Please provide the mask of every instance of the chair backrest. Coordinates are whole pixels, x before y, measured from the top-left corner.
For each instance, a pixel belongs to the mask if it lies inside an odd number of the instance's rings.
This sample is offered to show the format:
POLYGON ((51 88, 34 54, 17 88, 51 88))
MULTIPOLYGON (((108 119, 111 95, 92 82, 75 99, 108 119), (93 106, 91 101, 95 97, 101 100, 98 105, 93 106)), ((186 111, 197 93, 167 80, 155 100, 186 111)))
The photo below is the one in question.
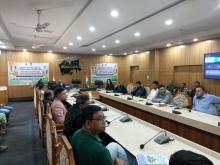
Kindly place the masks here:
POLYGON ((150 93, 150 88, 148 86, 144 86, 144 87, 146 91, 146 95, 147 97, 150 93))
POLYGON ((59 147, 57 155, 58 155, 57 161, 57 165, 75 165, 75 163, 72 147, 68 140, 67 140, 66 136, 62 135, 61 140, 61 145, 59 147))
POLYGON ((128 84, 127 86, 127 90, 128 94, 132 94, 131 93, 133 90, 134 89, 134 85, 132 84, 128 84))
POLYGON ((49 114, 48 113, 46 120, 46 140, 47 152, 48 164, 51 165, 55 165, 56 163, 57 144, 57 136, 56 127, 54 121, 52 120, 52 116, 49 114))
MULTIPOLYGON (((62 133, 64 128, 64 124, 56 124, 55 122, 56 132, 58 133, 62 133)), ((47 113, 47 117, 48 115, 51 116, 51 120, 53 120, 52 114, 51 109, 51 107, 48 103, 47 108, 47 112, 46 110, 47 113)), ((53 121, 53 122, 54 122, 55 121, 53 121)))
POLYGON ((38 113, 39 99, 39 91, 36 87, 35 89, 36 101, 36 103, 35 112, 38 117, 38 113))
POLYGON ((51 114, 52 117, 52 114, 51 107, 48 103, 47 106, 46 114, 47 112, 47 114, 51 114))
POLYGON ((216 104, 217 114, 219 117, 220 115, 220 104, 216 104))
POLYGON ((100 100, 100 96, 98 92, 96 91, 80 91, 80 93, 84 95, 88 95, 90 98, 91 99, 100 100))
POLYGON ((95 80, 95 86, 98 88, 103 88, 104 82, 101 80, 95 80))
POLYGON ((34 107, 36 111, 37 105, 37 91, 35 90, 37 90, 35 86, 34 89, 34 107))
POLYGON ((173 98, 177 105, 177 106, 182 107, 186 107, 190 108, 192 105, 192 100, 191 99, 186 93, 182 92, 177 92, 179 93, 175 94, 174 98, 173 98))
POLYGON ((42 110, 42 101, 40 101, 42 100, 38 101, 38 107, 37 105, 38 111, 38 122, 40 133, 40 137, 42 137, 42 133, 43 123, 43 118, 44 116, 42 110))
POLYGON ((72 82, 72 84, 76 84, 80 85, 81 84, 81 80, 79 79, 73 79, 72 82))

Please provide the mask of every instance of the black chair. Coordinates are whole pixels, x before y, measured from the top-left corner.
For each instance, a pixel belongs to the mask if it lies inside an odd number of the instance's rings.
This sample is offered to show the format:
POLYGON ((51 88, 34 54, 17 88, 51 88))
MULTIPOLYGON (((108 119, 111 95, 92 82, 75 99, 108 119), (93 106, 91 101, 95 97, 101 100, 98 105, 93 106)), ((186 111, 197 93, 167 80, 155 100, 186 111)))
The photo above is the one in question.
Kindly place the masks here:
POLYGON ((73 79, 72 82, 72 87, 75 88, 79 88, 81 85, 81 80, 79 79, 73 79))
POLYGON ((102 80, 95 80, 95 84, 96 88, 102 88, 104 84, 102 80))

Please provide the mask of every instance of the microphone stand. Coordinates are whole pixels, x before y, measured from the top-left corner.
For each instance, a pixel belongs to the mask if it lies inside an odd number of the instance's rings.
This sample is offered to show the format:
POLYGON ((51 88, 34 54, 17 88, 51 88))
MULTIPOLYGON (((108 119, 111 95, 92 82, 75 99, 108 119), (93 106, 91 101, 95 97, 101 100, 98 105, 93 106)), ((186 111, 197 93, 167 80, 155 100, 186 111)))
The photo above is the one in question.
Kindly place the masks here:
POLYGON ((157 136, 161 133, 164 132, 166 136, 166 132, 167 131, 163 130, 159 132, 151 138, 146 142, 145 143, 140 145, 140 149, 143 149, 145 145, 157 136))
POLYGON ((126 115, 128 114, 123 114, 121 115, 117 117, 116 117, 110 121, 106 120, 107 125, 109 126, 111 122, 115 121, 116 120, 125 115, 126 115))

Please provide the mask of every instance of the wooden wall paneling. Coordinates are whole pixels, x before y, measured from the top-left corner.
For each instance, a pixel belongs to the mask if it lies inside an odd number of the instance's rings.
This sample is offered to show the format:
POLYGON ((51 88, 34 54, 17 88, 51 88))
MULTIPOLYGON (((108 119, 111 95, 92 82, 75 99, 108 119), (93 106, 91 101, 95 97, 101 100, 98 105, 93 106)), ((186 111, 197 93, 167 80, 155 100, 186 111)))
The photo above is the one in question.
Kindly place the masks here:
MULTIPOLYGON (((173 47, 156 50, 152 50, 149 54, 145 53, 141 53, 135 56, 134 55, 122 56, 93 55, 64 54, 56 53, 25 52, 9 51, 3 51, 0 57, 0 85, 8 85, 8 74, 7 69, 8 61, 27 62, 25 61, 36 62, 49 62, 49 76, 50 80, 62 81, 66 83, 70 83, 73 78, 80 78, 84 84, 85 83, 85 79, 87 76, 90 80, 90 71, 91 65, 108 62, 114 63, 118 63, 118 67, 119 79, 121 83, 127 85, 130 79, 130 67, 135 65, 139 66, 139 71, 138 75, 136 79, 140 80, 144 84, 148 84, 155 80, 159 80, 161 84, 168 85, 169 80, 176 79, 178 84, 181 81, 185 82, 189 88, 192 88, 194 80, 200 80, 206 89, 212 93, 220 96, 220 80, 204 80, 203 75, 203 59, 205 53, 214 52, 220 52, 220 39, 216 39, 218 40, 214 40, 210 43, 205 42, 205 41, 194 43, 187 45, 183 48, 177 47, 173 47), (73 75, 61 75, 60 71, 58 66, 62 59, 66 58, 68 57, 79 58, 82 71, 75 73, 75 71, 73 75), (189 65, 202 65, 202 72, 197 72, 183 73, 182 81, 181 79, 181 75, 176 75, 175 71, 175 66, 186 66, 189 65), (149 76, 149 80, 147 80, 147 75, 149 76)), ((20 97, 30 97, 30 89, 23 87, 9 87, 9 98, 20 97)))
POLYGON ((205 41, 194 43, 187 45, 183 48, 177 47, 179 46, 168 48, 160 49, 159 52, 160 55, 159 60, 159 81, 164 84, 167 85, 170 79, 171 80, 172 78, 172 74, 174 79, 177 81, 177 85, 180 81, 182 81, 186 83, 188 88, 193 88, 193 84, 196 80, 200 81, 205 88, 210 92, 213 94, 220 96, 220 80, 205 80, 203 76, 203 66, 204 54, 207 53, 220 52, 220 39, 215 39, 217 40, 213 40, 209 43, 205 41), (189 69, 191 69, 189 73, 186 72, 181 74, 182 73, 175 73, 175 66, 191 66, 191 64, 193 68, 195 65, 200 66, 200 70, 192 70, 192 68, 189 69), (182 75, 182 80, 181 78, 182 75))
MULTIPOLYGON (((2 53, 0 56, 0 85, 8 85, 8 77, 7 66, 8 61, 25 62, 48 62, 49 64, 49 78, 50 80, 61 81, 65 83, 70 83, 73 78, 78 78, 82 80, 83 84, 85 83, 85 78, 88 77, 90 81, 90 74, 91 66, 98 63, 118 63, 119 71, 118 71, 120 79, 123 82, 128 82, 128 76, 124 77, 123 75, 128 73, 128 71, 127 67, 128 63, 125 59, 124 57, 118 56, 95 55, 91 56, 92 55, 80 55, 52 53, 29 52, 6 51, 2 51, 2 53), (80 66, 83 70, 80 72, 75 72, 71 75, 61 75, 59 68, 59 63, 61 63, 63 59, 68 57, 70 57, 74 59, 80 59, 80 66)), ((16 87, 9 87, 9 98, 21 98, 32 97, 33 95, 33 91, 30 87, 26 86, 18 86, 16 87)))

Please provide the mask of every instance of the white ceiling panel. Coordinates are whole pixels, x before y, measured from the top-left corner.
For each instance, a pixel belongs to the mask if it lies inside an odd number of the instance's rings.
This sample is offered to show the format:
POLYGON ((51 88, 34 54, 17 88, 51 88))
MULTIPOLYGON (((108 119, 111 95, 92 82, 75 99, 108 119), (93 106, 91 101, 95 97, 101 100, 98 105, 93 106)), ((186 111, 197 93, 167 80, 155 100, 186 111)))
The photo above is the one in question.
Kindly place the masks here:
POLYGON ((26 48, 31 51, 33 44, 44 45, 33 51, 46 51, 51 49, 55 52, 80 53, 91 54, 122 54, 125 52, 134 52, 134 50, 144 51, 151 49, 165 47, 166 43, 171 43, 175 46, 179 40, 189 44, 195 36, 201 40, 218 37, 220 36, 220 30, 218 30, 220 25, 220 0, 127 0, 38 0, 0 0, 0 40, 12 45, 11 49, 19 49, 26 48), (40 23, 50 22, 50 25, 45 29, 52 31, 52 33, 40 32, 36 32, 37 20, 37 9, 43 9, 40 18, 40 23), (109 15, 112 10, 117 10, 119 14, 118 18, 113 18, 109 15), (171 18, 174 23, 170 26, 164 25, 164 21, 171 18), (93 32, 89 31, 89 26, 93 26, 97 29, 93 32), (138 37, 134 37, 134 32, 138 31, 141 35, 138 37), (75 37, 81 36, 83 40, 79 41, 75 37), (114 43, 116 39, 120 40, 119 44, 114 43), (73 43, 73 47, 68 45, 69 41, 73 43), (66 46, 69 48, 64 50, 62 46, 66 46), (102 48, 102 45, 106 45, 106 49, 102 48), (91 50, 95 48, 95 53, 91 50))

